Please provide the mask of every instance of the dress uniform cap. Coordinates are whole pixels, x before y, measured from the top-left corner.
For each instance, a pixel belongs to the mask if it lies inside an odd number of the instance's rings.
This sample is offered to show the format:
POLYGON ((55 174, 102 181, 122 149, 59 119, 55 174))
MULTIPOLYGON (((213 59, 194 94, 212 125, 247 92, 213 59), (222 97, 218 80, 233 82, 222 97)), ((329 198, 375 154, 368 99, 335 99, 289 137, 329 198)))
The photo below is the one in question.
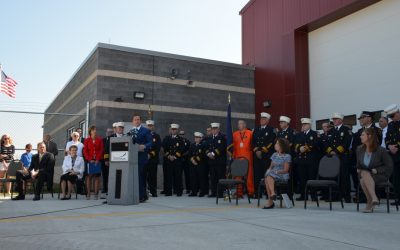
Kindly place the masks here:
POLYGON ((220 127, 220 123, 211 123, 211 127, 214 128, 219 128, 220 127))
POLYGON ((343 114, 337 113, 333 113, 331 118, 334 119, 339 119, 343 120, 344 116, 343 114))
POLYGON ((384 111, 387 115, 391 115, 397 112, 399 112, 399 108, 397 104, 393 104, 389 106, 384 109, 384 111))
POLYGON ((115 127, 124 127, 125 126, 124 122, 116 122, 115 125, 115 127))
POLYGON ((290 123, 291 119, 289 117, 285 116, 280 116, 279 121, 280 122, 285 122, 290 123))
POLYGON ((194 136, 197 137, 203 137, 203 134, 200 132, 194 132, 194 136))
POLYGON ((372 112, 366 111, 362 111, 358 119, 360 119, 366 117, 373 117, 374 115, 374 113, 372 112))
POLYGON ((265 118, 270 119, 271 117, 271 115, 269 113, 263 112, 259 114, 261 115, 260 116, 261 118, 265 118))
POLYGON ((115 125, 118 123, 113 123, 112 127, 114 128, 118 127, 115 125))
POLYGON ((171 129, 179 129, 179 124, 176 124, 174 123, 170 125, 171 129))
POLYGON ((154 121, 152 120, 147 120, 146 123, 146 125, 154 125, 154 121))
POLYGON ((301 118, 301 124, 312 124, 312 120, 309 118, 301 118))

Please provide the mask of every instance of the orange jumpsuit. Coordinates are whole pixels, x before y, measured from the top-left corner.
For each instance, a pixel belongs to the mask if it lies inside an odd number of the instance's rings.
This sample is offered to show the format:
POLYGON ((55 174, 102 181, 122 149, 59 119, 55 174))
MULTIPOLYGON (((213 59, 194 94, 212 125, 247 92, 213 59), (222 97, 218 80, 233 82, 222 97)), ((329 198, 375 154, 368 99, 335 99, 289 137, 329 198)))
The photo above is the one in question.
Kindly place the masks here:
MULTIPOLYGON (((247 159, 249 163, 248 173, 247 178, 247 190, 249 195, 253 195, 254 193, 253 168, 253 162, 252 139, 252 134, 253 132, 247 129, 243 130, 245 131, 235 131, 233 134, 233 158, 243 157, 247 159)), ((242 196, 243 192, 241 187, 239 187, 237 191, 237 195, 242 196)))

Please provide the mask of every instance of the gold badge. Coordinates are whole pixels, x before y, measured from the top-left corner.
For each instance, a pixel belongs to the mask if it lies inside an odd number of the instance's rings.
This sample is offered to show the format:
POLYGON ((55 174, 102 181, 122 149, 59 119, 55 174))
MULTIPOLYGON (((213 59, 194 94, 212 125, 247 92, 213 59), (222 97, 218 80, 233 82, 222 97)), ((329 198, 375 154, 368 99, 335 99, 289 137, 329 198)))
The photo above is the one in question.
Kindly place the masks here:
POLYGON ((313 140, 314 139, 312 135, 310 138, 310 140, 313 140))
POLYGON ((199 149, 199 153, 203 152, 201 151, 203 150, 199 149))
POLYGON ((153 138, 153 142, 156 142, 156 138, 153 138))
POLYGON ((176 143, 176 146, 179 146, 179 143, 176 143))
POLYGON ((218 143, 221 144, 221 140, 218 140, 218 143))
POLYGON ((342 131, 340 135, 341 136, 342 136, 343 138, 344 134, 342 131))
POLYGON ((267 133, 266 131, 265 136, 268 136, 268 132, 267 133))
POLYGON ((288 137, 286 134, 285 138, 287 139, 288 137))

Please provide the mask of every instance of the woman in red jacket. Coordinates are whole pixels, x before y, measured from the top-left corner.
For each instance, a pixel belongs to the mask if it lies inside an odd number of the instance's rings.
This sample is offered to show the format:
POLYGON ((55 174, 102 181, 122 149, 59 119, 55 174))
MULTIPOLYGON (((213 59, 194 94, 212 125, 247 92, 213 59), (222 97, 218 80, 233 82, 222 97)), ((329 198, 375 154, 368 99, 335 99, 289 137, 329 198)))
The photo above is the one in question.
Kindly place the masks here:
POLYGON ((104 147, 102 138, 96 135, 96 127, 92 125, 89 129, 89 137, 86 138, 84 142, 84 150, 83 148, 84 157, 87 163, 86 174, 87 172, 86 181, 86 191, 87 189, 86 199, 90 199, 90 190, 92 177, 94 177, 94 190, 95 196, 94 194, 95 199, 98 199, 99 182, 101 173, 101 165, 100 161, 103 159, 103 155, 104 147))

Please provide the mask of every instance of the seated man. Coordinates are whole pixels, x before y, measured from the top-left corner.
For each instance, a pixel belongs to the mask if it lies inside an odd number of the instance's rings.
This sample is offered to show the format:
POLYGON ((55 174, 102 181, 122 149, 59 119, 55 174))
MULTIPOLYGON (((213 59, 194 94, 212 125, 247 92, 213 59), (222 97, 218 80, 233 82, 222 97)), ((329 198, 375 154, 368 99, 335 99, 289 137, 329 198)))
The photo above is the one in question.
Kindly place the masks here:
POLYGON ((25 169, 29 169, 30 165, 31 165, 32 155, 31 150, 32 152, 32 145, 30 144, 26 144, 25 148, 26 152, 21 155, 20 161, 25 169))
POLYGON ((19 194, 17 197, 13 198, 13 200, 25 200, 25 195, 23 189, 23 183, 25 180, 34 179, 36 180, 36 186, 35 195, 33 201, 40 200, 40 196, 44 182, 52 179, 52 175, 55 163, 54 154, 46 152, 46 146, 44 142, 41 142, 37 144, 38 153, 32 156, 31 164, 29 168, 19 171, 17 171, 16 178, 17 187, 19 194))

